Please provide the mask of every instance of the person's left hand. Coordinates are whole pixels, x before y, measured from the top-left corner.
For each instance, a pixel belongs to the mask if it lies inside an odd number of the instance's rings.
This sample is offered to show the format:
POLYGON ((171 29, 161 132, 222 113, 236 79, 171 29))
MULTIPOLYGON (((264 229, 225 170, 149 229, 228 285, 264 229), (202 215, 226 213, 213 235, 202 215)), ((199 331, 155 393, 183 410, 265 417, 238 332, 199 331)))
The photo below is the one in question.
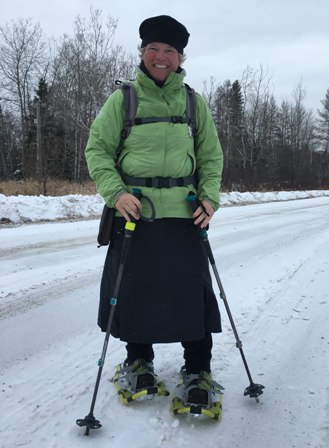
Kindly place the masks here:
POLYGON ((212 205, 206 200, 202 200, 204 201, 201 201, 204 207, 204 210, 202 206, 199 206, 193 214, 193 218, 196 218, 194 222, 195 225, 199 225, 200 228, 206 228, 209 223, 209 222, 214 214, 214 209, 212 205))

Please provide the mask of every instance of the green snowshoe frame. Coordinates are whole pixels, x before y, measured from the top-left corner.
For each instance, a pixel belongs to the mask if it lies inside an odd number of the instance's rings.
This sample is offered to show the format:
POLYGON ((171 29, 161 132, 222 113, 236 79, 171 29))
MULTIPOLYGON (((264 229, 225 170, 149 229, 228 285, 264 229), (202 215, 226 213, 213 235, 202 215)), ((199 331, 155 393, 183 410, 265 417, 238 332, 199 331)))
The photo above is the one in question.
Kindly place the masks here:
POLYGON ((184 368, 181 371, 182 379, 182 383, 177 386, 171 407, 174 414, 184 414, 203 415, 211 418, 215 420, 220 420, 222 411, 221 399, 223 387, 212 379, 211 374, 202 371, 200 374, 187 374, 184 368), (197 391, 204 393, 198 395, 203 396, 202 403, 197 403, 190 400, 191 393, 196 392, 197 391))
POLYGON ((130 402, 139 400, 148 395, 153 395, 168 396, 169 393, 163 382, 157 380, 157 376, 154 372, 152 363, 147 363, 142 360, 136 360, 132 365, 128 365, 125 363, 121 364, 116 367, 116 372, 114 376, 114 383, 118 393, 119 397, 123 404, 129 404, 130 402))

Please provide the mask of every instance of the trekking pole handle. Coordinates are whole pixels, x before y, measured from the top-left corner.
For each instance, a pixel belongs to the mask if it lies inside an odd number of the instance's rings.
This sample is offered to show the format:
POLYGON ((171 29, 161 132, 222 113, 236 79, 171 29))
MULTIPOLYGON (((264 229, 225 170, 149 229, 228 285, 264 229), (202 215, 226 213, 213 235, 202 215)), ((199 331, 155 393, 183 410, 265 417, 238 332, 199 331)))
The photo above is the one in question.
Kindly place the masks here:
POLYGON ((133 195, 139 199, 142 197, 142 193, 141 189, 137 188, 133 188, 132 191, 133 195))
MULTIPOLYGON (((132 188, 132 193, 135 197, 141 201, 142 197, 144 199, 146 203, 148 203, 149 206, 151 210, 151 216, 147 217, 140 213, 140 219, 145 222, 152 222, 155 220, 156 214, 155 208, 154 204, 150 198, 142 194, 142 193, 141 189, 137 188, 132 188)), ((135 222, 137 221, 131 218, 131 221, 135 222)))
POLYGON ((209 215, 204 205, 201 200, 198 199, 194 192, 190 191, 187 197, 186 198, 187 201, 190 202, 191 208, 192 206, 192 211, 195 212, 199 206, 200 207, 201 207, 205 214, 209 216, 209 215))
MULTIPOLYGON (((137 220, 132 216, 129 213, 130 221, 126 221, 125 228, 125 236, 127 237, 131 236, 135 229, 137 220)), ((136 188, 133 189, 133 194, 136 198, 140 200, 142 196, 142 193, 140 189, 136 188)), ((126 245, 126 247, 126 252, 128 249, 126 245)))
MULTIPOLYGON (((203 203, 198 199, 194 192, 190 191, 186 199, 189 203, 192 209, 193 214, 201 205, 201 207, 204 211, 205 209, 203 203)), ((200 227, 200 232, 202 240, 207 239, 207 233, 206 229, 201 229, 200 227)))
MULTIPOLYGON (((138 188, 134 188, 132 189, 132 193, 140 202, 141 200, 143 195, 142 194, 142 190, 138 188)), ((136 222, 136 218, 135 220, 131 215, 129 215, 132 222, 136 222)))
MULTIPOLYGON (((209 243, 208 236, 206 229, 200 228, 200 236, 203 242, 210 262, 213 267, 215 264, 215 260, 209 243)), ((204 207, 202 203, 197 197, 194 192, 190 191, 186 199, 189 203, 192 209, 193 213, 197 210, 199 206, 204 207)))
POLYGON ((195 212, 199 206, 199 199, 198 201, 197 197, 194 192, 190 191, 187 196, 186 199, 189 203, 191 207, 193 212, 195 212))

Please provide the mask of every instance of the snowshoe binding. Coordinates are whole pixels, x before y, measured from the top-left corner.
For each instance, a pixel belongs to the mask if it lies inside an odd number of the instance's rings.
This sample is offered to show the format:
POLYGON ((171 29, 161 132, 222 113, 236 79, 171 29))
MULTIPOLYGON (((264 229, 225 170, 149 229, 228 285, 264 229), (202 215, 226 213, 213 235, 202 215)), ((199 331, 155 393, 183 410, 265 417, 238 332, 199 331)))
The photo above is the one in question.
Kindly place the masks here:
POLYGON ((157 376, 154 372, 153 363, 144 361, 143 359, 139 359, 130 364, 126 361, 122 364, 118 365, 114 377, 114 382, 120 399, 125 405, 133 401, 139 400, 146 396, 153 396, 157 395, 162 396, 168 396, 169 392, 162 381, 158 381, 157 376))
POLYGON ((174 414, 184 414, 203 415, 215 420, 220 420, 222 412, 221 400, 223 387, 212 379, 211 374, 204 371, 202 371, 198 374, 188 374, 183 366, 181 370, 182 381, 176 388, 174 397, 172 401, 171 408, 174 414))

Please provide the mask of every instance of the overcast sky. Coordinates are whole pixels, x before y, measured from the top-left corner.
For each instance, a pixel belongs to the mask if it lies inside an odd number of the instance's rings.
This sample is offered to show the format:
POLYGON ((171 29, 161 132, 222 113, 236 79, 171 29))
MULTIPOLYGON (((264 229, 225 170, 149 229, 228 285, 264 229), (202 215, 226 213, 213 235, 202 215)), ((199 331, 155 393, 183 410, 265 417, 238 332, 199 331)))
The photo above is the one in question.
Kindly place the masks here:
POLYGON ((101 9, 104 20, 108 15, 118 20, 118 27, 115 36, 116 43, 122 45, 128 52, 137 53, 137 46, 140 42, 138 31, 141 21, 148 17, 163 14, 170 15, 185 24, 191 35, 189 44, 186 49, 187 59, 184 65, 187 72, 186 82, 201 92, 203 88, 203 81, 214 77, 219 84, 228 79, 232 81, 240 78, 247 65, 257 70, 262 65, 271 75, 271 90, 279 104, 284 99, 293 101, 292 93, 300 81, 307 92, 304 104, 315 111, 319 108, 329 86, 329 0, 165 0, 161 2, 154 0, 51 0, 0 0, 0 25, 21 17, 26 18, 30 17, 35 22, 39 22, 46 35, 58 38, 65 33, 72 36, 74 19, 78 16, 88 17, 91 5, 94 9, 101 9))

